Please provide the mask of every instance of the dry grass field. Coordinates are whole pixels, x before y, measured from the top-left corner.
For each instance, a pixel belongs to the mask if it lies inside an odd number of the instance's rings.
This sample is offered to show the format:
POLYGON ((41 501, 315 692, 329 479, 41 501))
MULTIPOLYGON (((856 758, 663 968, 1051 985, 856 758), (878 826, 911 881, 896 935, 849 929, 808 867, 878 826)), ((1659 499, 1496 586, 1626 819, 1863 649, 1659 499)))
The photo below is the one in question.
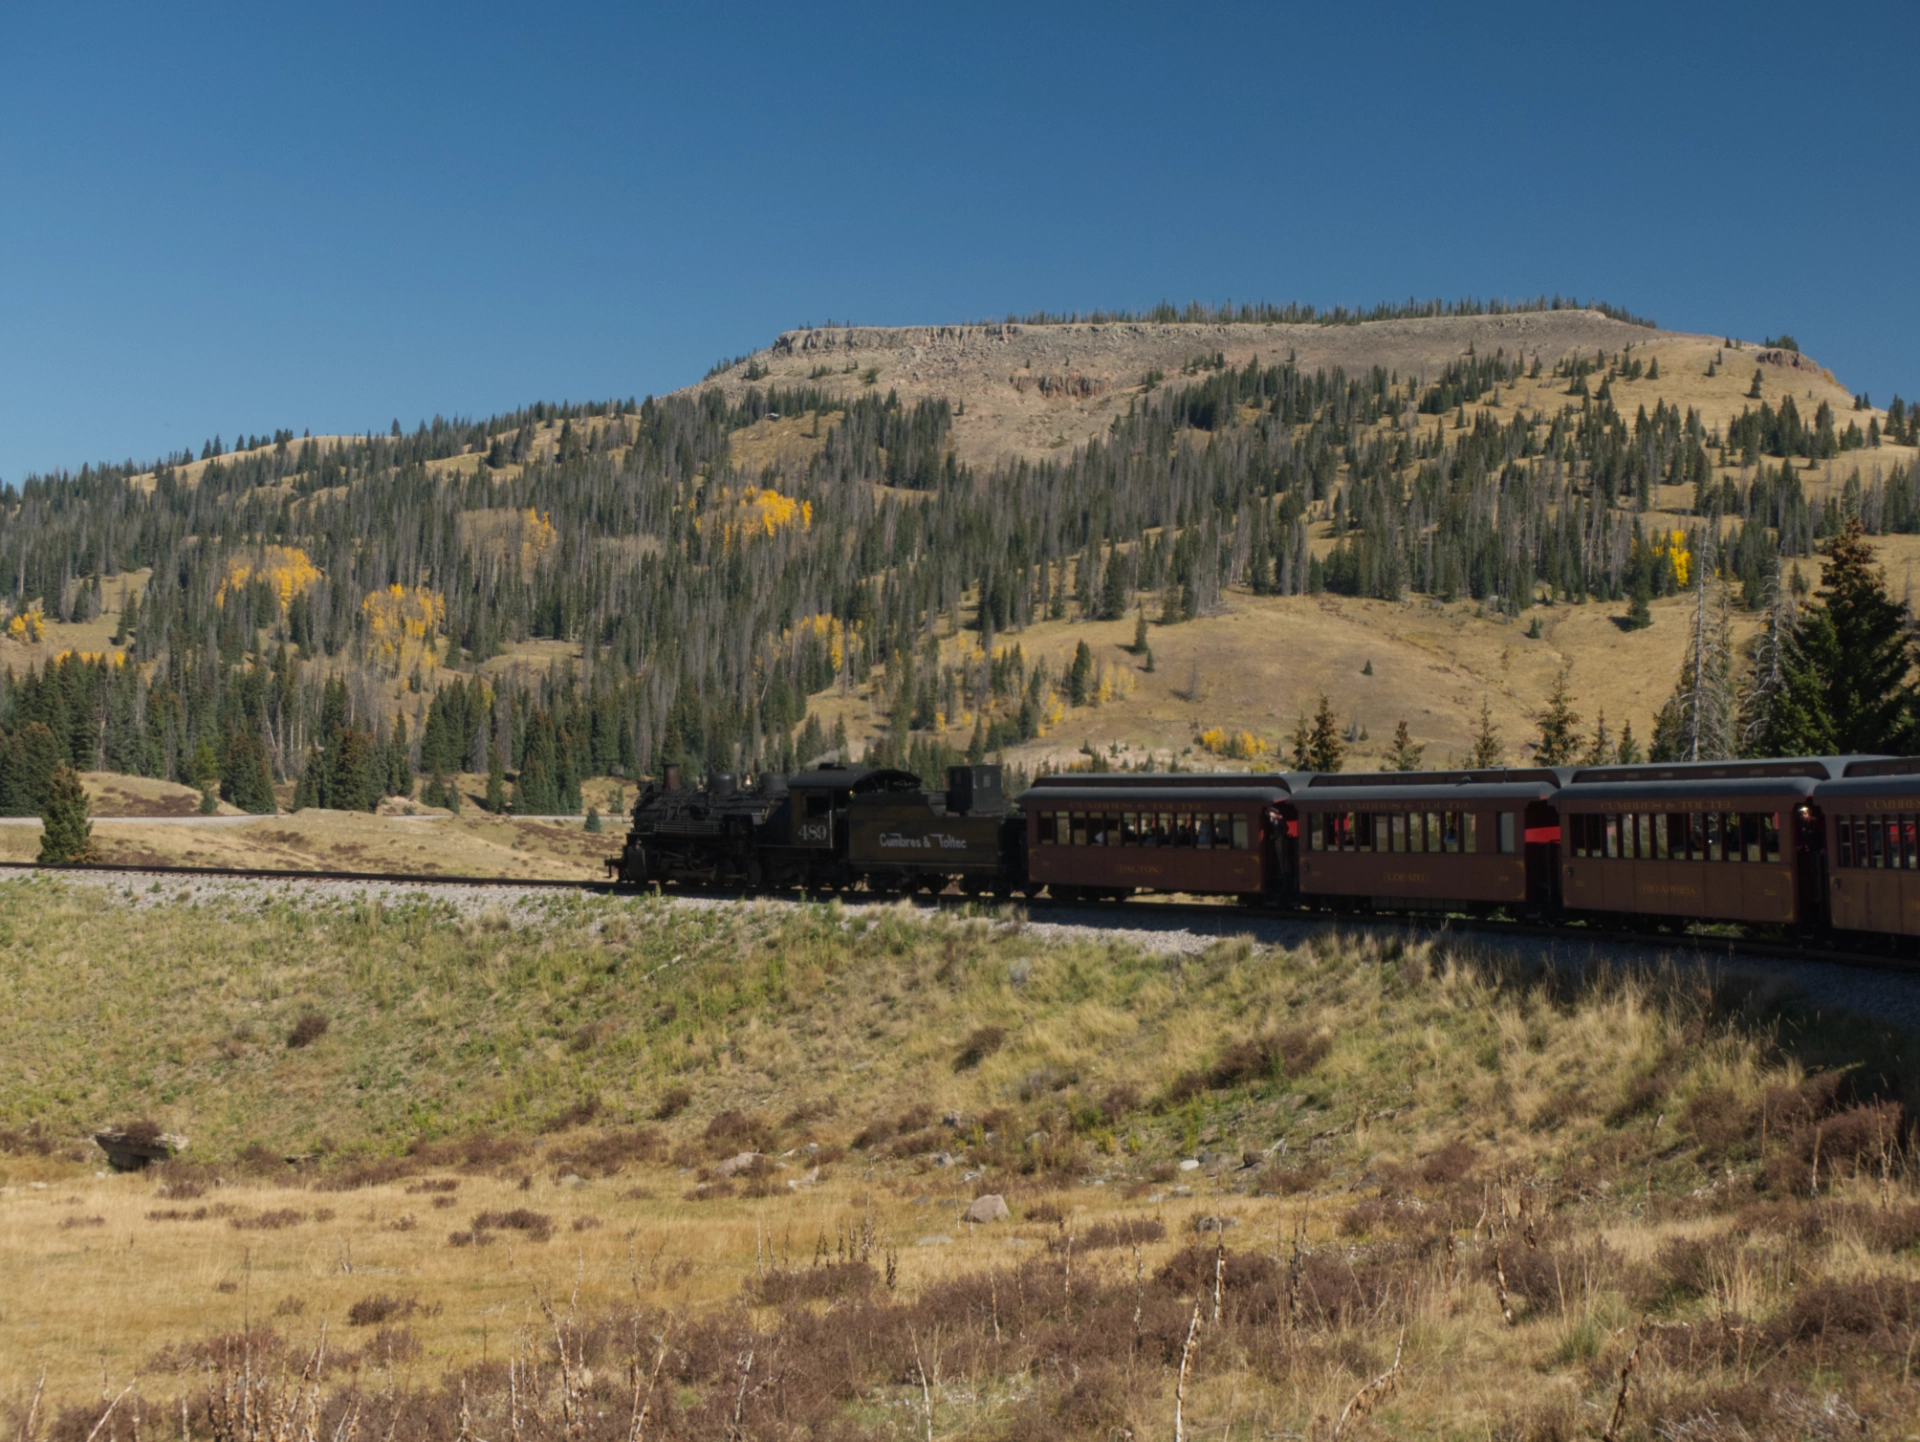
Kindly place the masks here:
POLYGON ((1920 1335, 1920 1198, 1907 1149, 1905 1038, 1671 971, 1547 976, 1493 963, 1461 945, 1322 934, 1290 950, 1225 939, 1197 953, 1043 934, 1012 913, 565 899, 467 913, 427 898, 301 904, 235 890, 159 894, 38 878, 0 884, 0 1005, 20 1022, 0 1033, 0 1388, 24 1437, 70 1437, 127 1437, 190 1436, 1047 1438, 1177 1435, 1216 1437, 1904 1437, 1915 1424, 1912 1360, 1920 1335), (108 1175, 85 1136, 109 1121, 186 1134, 183 1159, 140 1174, 108 1175), (1007 1219, 971 1226, 960 1212, 981 1194, 1005 1198, 1007 1219))

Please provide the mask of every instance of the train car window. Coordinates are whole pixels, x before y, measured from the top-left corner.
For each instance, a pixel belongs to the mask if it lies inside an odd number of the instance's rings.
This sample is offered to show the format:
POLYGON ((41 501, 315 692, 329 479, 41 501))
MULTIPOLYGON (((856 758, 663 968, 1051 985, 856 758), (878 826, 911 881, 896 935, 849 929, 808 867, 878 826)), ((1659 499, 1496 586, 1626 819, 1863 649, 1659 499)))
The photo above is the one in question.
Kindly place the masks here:
POLYGON ((1515 854, 1517 847, 1517 838, 1516 815, 1512 812, 1501 812, 1499 820, 1499 851, 1503 854, 1515 854))
POLYGON ((1870 861, 1872 868, 1883 868, 1885 864, 1885 855, 1883 847, 1883 829, 1878 817, 1870 818, 1867 824, 1870 861))
POLYGON ((1424 813, 1414 812, 1407 815, 1408 851, 1417 853, 1425 850, 1424 835, 1424 813))
POLYGON ((806 794, 804 814, 806 818, 818 818, 830 815, 832 808, 832 796, 830 792, 810 792, 806 794))
POLYGON ((1584 859, 1588 854, 1588 839, 1590 817, 1580 814, 1574 814, 1566 817, 1569 849, 1570 855, 1584 859))
POLYGON ((1401 813, 1395 813, 1389 818, 1390 834, 1390 848, 1392 852, 1402 853, 1407 850, 1407 817, 1401 813))
POLYGON ((1707 857, 1703 813, 1688 812, 1685 816, 1687 831, 1687 857, 1693 861, 1704 861, 1707 857))
POLYGON ((1838 841, 1838 850, 1837 865, 1849 868, 1853 866, 1853 842, 1852 827, 1850 819, 1843 817, 1837 820, 1836 826, 1838 841))
POLYGON ((1442 849, 1442 841, 1441 812, 1426 812, 1426 848, 1429 853, 1437 852, 1442 849))
POLYGON ((1107 817, 1103 814, 1095 813, 1088 816, 1088 844, 1094 846, 1106 845, 1107 839, 1107 817))
POLYGON ((1382 853, 1388 852, 1391 846, 1390 817, 1384 813, 1378 813, 1373 816, 1373 850, 1382 853))
POLYGON ((1226 813, 1215 813, 1213 817, 1213 845, 1218 849, 1227 849, 1231 848, 1232 828, 1232 818, 1226 813))
POLYGON ((1750 813, 1742 815, 1742 837, 1746 861, 1753 863, 1760 863, 1762 855, 1761 832, 1761 814, 1750 813))
POLYGON ((1609 815, 1604 818, 1605 834, 1605 852, 1608 858, 1616 858, 1620 855, 1619 834, 1619 816, 1609 815))
POLYGON ((1324 817, 1317 813, 1309 816, 1308 820, 1309 838, 1309 846, 1312 851, 1321 851, 1325 849, 1323 827, 1324 817))
POLYGON ((1478 813, 1468 812, 1462 814, 1462 850, 1469 854, 1477 854, 1477 827, 1478 813))
POLYGON ((1442 812, 1442 842, 1444 851, 1451 853, 1458 853, 1460 848, 1458 813, 1452 811, 1442 812))
POLYGON ((1722 818, 1721 813, 1709 812, 1704 814, 1706 831, 1707 859, 1713 862, 1723 861, 1725 857, 1721 824, 1722 818))
POLYGON ((1620 855, 1622 859, 1634 859, 1636 855, 1634 816, 1630 813, 1623 813, 1620 817, 1620 855))
POLYGON ((1905 869, 1912 870, 1920 869, 1920 829, 1914 816, 1906 816, 1901 819, 1904 839, 1903 849, 1905 860, 1905 869))
POLYGON ((1643 860, 1650 860, 1654 857, 1652 838, 1654 816, 1649 813, 1637 813, 1635 819, 1637 834, 1637 856, 1643 860))
POLYGON ((1088 836, 1087 815, 1079 813, 1073 813, 1071 824, 1071 844, 1078 846, 1084 846, 1088 844, 1088 836))
POLYGON ((1246 814, 1235 814, 1232 819, 1233 849, 1243 851, 1249 850, 1249 823, 1246 814))
POLYGON ((1723 848, 1725 861, 1740 862, 1744 856, 1742 839, 1741 816, 1735 813, 1725 813, 1722 817, 1723 848))
POLYGON ((1053 844, 1054 838, 1054 815, 1050 812, 1038 812, 1037 817, 1037 830, 1038 844, 1045 845, 1053 844))
POLYGON ((1655 859, 1666 860, 1670 858, 1670 842, 1671 836, 1669 815, 1657 812, 1652 818, 1653 830, 1653 855, 1655 859))
POLYGON ((1778 813, 1762 813, 1759 818, 1760 824, 1762 853, 1764 861, 1777 864, 1781 859, 1780 848, 1780 819, 1778 813))

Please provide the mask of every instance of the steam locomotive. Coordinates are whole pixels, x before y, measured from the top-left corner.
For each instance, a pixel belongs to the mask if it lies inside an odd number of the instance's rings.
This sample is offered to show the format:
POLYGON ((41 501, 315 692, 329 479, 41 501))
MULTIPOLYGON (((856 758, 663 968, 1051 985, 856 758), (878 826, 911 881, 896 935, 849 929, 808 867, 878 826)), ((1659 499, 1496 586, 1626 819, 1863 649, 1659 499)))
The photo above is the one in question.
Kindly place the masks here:
POLYGON ((902 769, 828 766, 784 777, 768 776, 743 787, 729 773, 710 773, 704 785, 686 785, 677 766, 666 766, 661 783, 647 785, 637 800, 622 855, 607 863, 616 880, 637 885, 673 881, 700 885, 839 890, 861 885, 874 892, 942 891, 955 885, 968 894, 1010 895, 1026 889, 1024 825, 1007 811, 1000 766, 949 767, 946 791, 924 791, 917 776, 902 769))
POLYGON ((672 766, 638 798, 623 854, 607 863, 617 881, 897 893, 915 890, 1119 900, 1140 891, 1222 896, 1288 909, 1375 913, 1490 912, 1593 924, 1731 922, 1782 933, 1880 939, 1919 961, 1920 853, 1920 758, 1836 757, 1690 763, 1359 774, 1073 774, 1043 777, 1009 809, 998 766, 954 766, 945 791, 926 791, 908 771, 828 766, 743 787, 723 773, 689 787, 672 766))

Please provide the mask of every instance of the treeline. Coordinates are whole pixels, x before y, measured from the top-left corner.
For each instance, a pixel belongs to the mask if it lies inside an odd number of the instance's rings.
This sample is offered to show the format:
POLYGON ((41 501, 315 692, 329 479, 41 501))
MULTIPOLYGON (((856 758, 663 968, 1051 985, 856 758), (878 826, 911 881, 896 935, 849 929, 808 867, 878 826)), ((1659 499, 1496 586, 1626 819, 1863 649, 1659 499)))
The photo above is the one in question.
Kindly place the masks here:
POLYGON ((168 465, 146 486, 118 467, 31 481, 0 505, 0 586, 13 613, 87 620, 116 603, 128 665, 76 658, 0 683, 0 727, 46 726, 68 760, 257 795, 259 769, 317 801, 364 806, 416 780, 498 770, 498 804, 572 810, 582 777, 653 771, 666 758, 736 770, 787 769, 845 749, 808 714, 808 697, 880 679, 884 755, 937 780, 948 759, 991 753, 1043 733, 1127 679, 1113 668, 1051 674, 1008 642, 1036 619, 1135 617, 1137 664, 1151 664, 1151 632, 1213 611, 1230 585, 1270 594, 1467 597, 1512 616, 1544 602, 1645 602, 1689 587, 1688 559, 1709 551, 1739 585, 1730 603, 1764 608, 1769 578, 1856 522, 1867 532, 1920 528, 1920 487, 1905 467, 1851 480, 1837 498, 1810 499, 1795 459, 1760 460, 1737 481, 1718 472, 1740 449, 1672 405, 1619 412, 1612 382, 1638 374, 1636 356, 1582 358, 1565 373, 1591 390, 1550 413, 1466 419, 1468 404, 1541 368, 1538 357, 1470 355, 1433 377, 1209 363, 1132 401, 1104 436, 1059 457, 974 471, 953 458, 948 403, 802 387, 521 411, 468 429, 448 422, 323 448, 285 436, 246 456, 210 458, 192 483, 168 465), (734 468, 729 436, 772 415, 803 419, 809 445, 763 471, 734 468), (1677 537, 1647 523, 1655 486, 1690 486, 1696 513, 1677 537), (503 652, 541 638, 578 648, 571 666, 498 671, 503 652), (1337 538, 1331 556, 1314 555, 1308 528, 1327 522, 1337 538), (936 641, 960 630, 965 656, 936 641))
POLYGON ((1178 324, 1294 324, 1349 325, 1388 320, 1488 316, 1579 309, 1591 310, 1616 320, 1651 328, 1656 322, 1600 300, 1579 301, 1558 294, 1518 300, 1464 298, 1453 301, 1408 299, 1403 302, 1382 302, 1369 307, 1322 307, 1301 303, 1276 304, 1267 302, 1209 305, 1194 300, 1180 308, 1165 300, 1144 310, 1098 309, 1089 311, 1008 313, 1004 323, 1028 325, 1139 323, 1178 324))

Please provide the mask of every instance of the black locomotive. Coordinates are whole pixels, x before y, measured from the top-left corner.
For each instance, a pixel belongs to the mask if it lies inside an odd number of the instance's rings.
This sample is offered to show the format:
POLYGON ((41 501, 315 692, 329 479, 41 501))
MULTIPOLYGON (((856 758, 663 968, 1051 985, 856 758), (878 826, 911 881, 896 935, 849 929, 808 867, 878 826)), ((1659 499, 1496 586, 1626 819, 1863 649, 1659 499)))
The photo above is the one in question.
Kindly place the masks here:
POLYGON ((615 879, 635 886, 658 882, 763 888, 845 889, 861 884, 874 892, 943 891, 954 884, 969 894, 1010 895, 1025 888, 1026 833, 1023 822, 1009 816, 998 766, 952 766, 945 792, 924 790, 914 773, 888 768, 827 766, 786 777, 767 776, 743 787, 729 773, 711 773, 704 784, 684 785, 678 767, 667 766, 662 782, 648 784, 636 802, 624 852, 607 864, 615 879))

